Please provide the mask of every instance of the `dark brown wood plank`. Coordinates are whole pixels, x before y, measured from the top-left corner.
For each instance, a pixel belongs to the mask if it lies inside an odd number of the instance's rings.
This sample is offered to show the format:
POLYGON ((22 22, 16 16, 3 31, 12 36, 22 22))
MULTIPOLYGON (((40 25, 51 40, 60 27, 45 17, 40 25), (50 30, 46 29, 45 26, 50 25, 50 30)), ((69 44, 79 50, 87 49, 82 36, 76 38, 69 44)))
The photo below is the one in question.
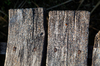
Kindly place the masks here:
POLYGON ((100 66, 100 30, 96 35, 95 37, 93 50, 92 61, 92 66, 100 66))
POLYGON ((44 37, 45 35, 43 23, 44 21, 43 8, 37 8, 31 9, 32 8, 28 9, 10 9, 9 12, 9 24, 8 39, 7 50, 6 55, 5 66, 41 66, 42 54, 44 42, 44 37))
POLYGON ((90 13, 86 11, 74 11, 76 12, 72 11, 52 11, 50 12, 49 13, 48 31, 48 40, 47 55, 47 62, 46 60, 47 66, 87 66, 87 55, 88 53, 87 54, 88 49, 87 51, 88 46, 87 48, 88 42, 88 35, 89 19, 90 13))

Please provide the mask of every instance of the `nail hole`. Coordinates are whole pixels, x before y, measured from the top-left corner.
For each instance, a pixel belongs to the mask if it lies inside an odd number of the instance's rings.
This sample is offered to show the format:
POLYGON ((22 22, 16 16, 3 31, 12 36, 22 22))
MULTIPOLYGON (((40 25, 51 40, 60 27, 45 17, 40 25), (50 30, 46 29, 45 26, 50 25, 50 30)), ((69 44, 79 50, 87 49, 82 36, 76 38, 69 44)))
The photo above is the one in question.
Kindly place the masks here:
POLYGON ((15 50, 17 49, 14 45, 13 50, 13 51, 17 51, 15 50))
POLYGON ((65 25, 67 26, 69 24, 66 23, 65 25))
POLYGON ((54 48, 54 52, 58 51, 57 50, 57 48, 54 48))
POLYGON ((33 49, 34 53, 36 50, 35 46, 33 49))
POLYGON ((42 35, 43 35, 43 33, 39 34, 42 35))
POLYGON ((81 52, 81 50, 78 50, 78 54, 82 53, 81 52))

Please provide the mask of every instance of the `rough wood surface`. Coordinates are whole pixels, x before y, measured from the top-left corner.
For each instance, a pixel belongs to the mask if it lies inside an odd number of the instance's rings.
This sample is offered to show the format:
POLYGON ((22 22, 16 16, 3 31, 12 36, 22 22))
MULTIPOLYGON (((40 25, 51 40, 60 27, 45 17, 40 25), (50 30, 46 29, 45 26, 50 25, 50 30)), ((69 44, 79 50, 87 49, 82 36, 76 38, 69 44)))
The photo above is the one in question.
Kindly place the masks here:
POLYGON ((44 8, 36 8, 34 9, 10 9, 9 12, 9 24, 8 39, 6 54, 5 66, 41 66, 42 54, 43 47, 44 43, 44 37, 45 35, 43 23, 44 22, 43 9, 44 8))
POLYGON ((100 30, 96 35, 95 37, 93 50, 92 62, 92 66, 100 66, 100 30))
POLYGON ((48 40, 47 55, 46 65, 49 66, 87 66, 87 57, 88 51, 87 53, 88 49, 88 36, 89 30, 88 32, 89 23, 89 19, 90 13, 87 11, 50 11, 49 14, 48 30, 48 40))

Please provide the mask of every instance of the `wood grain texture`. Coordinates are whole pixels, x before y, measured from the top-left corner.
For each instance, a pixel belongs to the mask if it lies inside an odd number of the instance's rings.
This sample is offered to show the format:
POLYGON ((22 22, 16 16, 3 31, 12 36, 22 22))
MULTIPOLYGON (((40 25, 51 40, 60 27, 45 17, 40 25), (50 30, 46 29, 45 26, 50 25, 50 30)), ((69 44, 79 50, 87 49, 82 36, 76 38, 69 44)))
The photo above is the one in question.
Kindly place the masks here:
POLYGON ((96 35, 95 37, 93 50, 92 61, 92 66, 100 66, 100 30, 96 35))
POLYGON ((87 11, 50 11, 49 14, 48 30, 48 40, 47 55, 46 65, 49 66, 87 66, 87 57, 88 51, 87 53, 88 49, 88 36, 89 30, 88 32, 89 23, 89 19, 90 13, 87 11))
POLYGON ((44 8, 35 8, 33 9, 10 9, 9 12, 9 25, 8 38, 8 42, 7 46, 6 55, 5 66, 41 66, 42 54, 43 47, 44 43, 44 37, 45 35, 43 23, 44 22, 43 9, 44 8))

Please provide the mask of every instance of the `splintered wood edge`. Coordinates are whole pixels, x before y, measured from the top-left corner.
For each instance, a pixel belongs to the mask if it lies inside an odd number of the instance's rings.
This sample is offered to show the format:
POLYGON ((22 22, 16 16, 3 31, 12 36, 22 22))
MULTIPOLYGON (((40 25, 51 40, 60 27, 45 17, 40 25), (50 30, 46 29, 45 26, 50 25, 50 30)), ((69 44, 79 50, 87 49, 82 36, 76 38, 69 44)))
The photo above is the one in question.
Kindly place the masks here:
POLYGON ((93 52, 92 55, 93 53, 92 58, 92 65, 90 66, 99 66, 100 64, 100 58, 99 60, 100 54, 100 31, 96 34, 94 42, 93 52))
POLYGON ((95 37, 94 44, 94 48, 100 48, 100 30, 96 35, 95 37))

